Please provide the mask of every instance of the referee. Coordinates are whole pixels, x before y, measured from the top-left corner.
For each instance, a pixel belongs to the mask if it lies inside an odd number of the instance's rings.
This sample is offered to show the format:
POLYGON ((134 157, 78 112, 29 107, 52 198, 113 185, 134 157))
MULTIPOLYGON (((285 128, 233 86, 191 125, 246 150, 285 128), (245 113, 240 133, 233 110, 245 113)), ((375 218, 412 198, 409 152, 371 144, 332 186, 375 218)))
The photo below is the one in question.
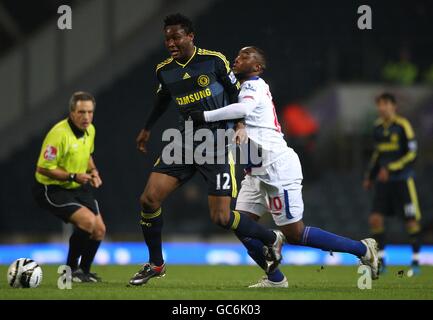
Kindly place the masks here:
POLYGON ((39 158, 35 175, 36 181, 33 191, 34 198, 40 207, 44 208, 66 223, 72 223, 75 227, 74 231, 69 240, 69 250, 67 258, 67 265, 72 269, 72 281, 77 282, 98 282, 102 280, 94 273, 90 272, 91 265, 101 242, 105 235, 105 226, 99 208, 97 200, 93 196, 90 186, 98 188, 103 184, 92 156, 94 150, 95 128, 92 124, 96 102, 91 94, 84 92, 77 92, 72 95, 69 105, 69 117, 56 124, 48 133, 43 143, 39 158))

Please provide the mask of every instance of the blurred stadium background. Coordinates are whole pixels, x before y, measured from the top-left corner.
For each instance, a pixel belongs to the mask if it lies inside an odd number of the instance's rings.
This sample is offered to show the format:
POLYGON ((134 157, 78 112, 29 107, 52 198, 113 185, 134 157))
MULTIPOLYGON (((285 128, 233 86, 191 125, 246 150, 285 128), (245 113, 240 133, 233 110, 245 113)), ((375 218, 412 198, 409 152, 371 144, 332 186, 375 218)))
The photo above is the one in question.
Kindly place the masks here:
MULTIPOLYGON (((154 75, 155 65, 167 57, 162 38, 162 20, 168 13, 180 12, 191 17, 196 24, 196 44, 200 47, 223 52, 231 61, 242 46, 255 45, 264 49, 268 56, 269 70, 264 76, 271 86, 279 115, 289 143, 300 154, 305 176, 304 193, 306 223, 355 238, 362 238, 369 233, 367 222, 371 199, 361 186, 363 173, 371 151, 371 131, 375 117, 374 96, 386 89, 395 93, 400 103, 400 112, 410 119, 415 128, 420 148, 417 164, 417 184, 424 220, 424 243, 433 244, 433 64, 433 3, 429 1, 367 1, 373 11, 373 30, 360 31, 357 27, 357 8, 364 3, 360 1, 262 1, 237 2, 226 0, 110 0, 62 1, 48 0, 30 1, 0 0, 0 173, 0 264, 9 262, 20 256, 32 256, 40 262, 62 262, 66 253, 66 239, 70 230, 34 204, 30 193, 36 161, 44 135, 52 125, 67 114, 67 102, 72 92, 82 89, 94 93, 97 99, 95 122, 97 133, 95 157, 105 184, 97 193, 107 226, 107 238, 97 257, 99 263, 139 263, 146 259, 138 220, 140 209, 138 199, 151 168, 161 148, 160 135, 163 129, 177 124, 175 107, 166 114, 153 131, 149 156, 143 156, 135 150, 135 139, 152 105, 156 83, 154 75), (57 28, 57 8, 62 4, 71 5, 73 10, 73 30, 61 31, 57 28)), ((164 238, 167 244, 164 248, 170 263, 247 263, 246 254, 233 236, 212 225, 207 210, 207 199, 203 182, 198 176, 167 200, 163 208, 165 217, 164 238)), ((346 256, 332 259, 324 253, 299 247, 287 251, 286 263, 355 263, 354 259, 346 256)), ((407 240, 403 224, 397 219, 389 219, 388 240, 394 244, 404 244, 407 240)), ((411 260, 409 247, 394 247, 388 252, 396 258, 389 263, 407 263, 411 260)), ((421 262, 433 264, 433 251, 425 247, 421 262)), ((238 169, 238 178, 242 179, 242 170, 238 169)))

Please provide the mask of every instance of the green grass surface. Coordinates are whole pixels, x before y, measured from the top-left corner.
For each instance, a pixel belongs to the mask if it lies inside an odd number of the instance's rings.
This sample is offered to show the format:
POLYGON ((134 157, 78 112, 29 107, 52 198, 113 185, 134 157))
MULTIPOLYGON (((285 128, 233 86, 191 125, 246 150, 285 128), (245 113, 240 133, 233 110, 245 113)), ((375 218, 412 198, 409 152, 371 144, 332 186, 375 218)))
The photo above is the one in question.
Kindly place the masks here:
POLYGON ((44 278, 40 287, 35 289, 14 289, 9 287, 6 281, 7 266, 0 266, 0 300, 9 299, 143 299, 177 300, 193 299, 223 299, 227 300, 238 299, 278 300, 307 299, 433 299, 433 267, 422 267, 422 275, 411 277, 397 275, 399 270, 407 271, 407 267, 390 267, 387 274, 374 282, 371 290, 360 290, 357 286, 358 278, 357 267, 330 266, 323 269, 317 266, 283 266, 282 269, 289 281, 289 289, 248 289, 248 285, 253 283, 262 276, 262 272, 258 268, 250 266, 179 266, 169 265, 167 271, 167 276, 160 279, 152 279, 147 285, 140 287, 128 287, 127 283, 131 275, 137 271, 138 266, 98 266, 93 269, 103 278, 104 282, 96 284, 73 284, 72 290, 58 290, 57 285, 57 266, 43 266, 44 278))

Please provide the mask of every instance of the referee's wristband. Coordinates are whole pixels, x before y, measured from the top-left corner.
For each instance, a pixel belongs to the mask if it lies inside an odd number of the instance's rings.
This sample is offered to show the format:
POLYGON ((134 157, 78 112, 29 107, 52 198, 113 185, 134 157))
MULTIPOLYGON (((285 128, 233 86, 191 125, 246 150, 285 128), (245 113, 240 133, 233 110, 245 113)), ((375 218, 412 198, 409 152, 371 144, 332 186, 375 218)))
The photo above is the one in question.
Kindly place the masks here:
POLYGON ((76 180, 76 173, 70 173, 68 177, 68 181, 71 182, 75 182, 76 180))

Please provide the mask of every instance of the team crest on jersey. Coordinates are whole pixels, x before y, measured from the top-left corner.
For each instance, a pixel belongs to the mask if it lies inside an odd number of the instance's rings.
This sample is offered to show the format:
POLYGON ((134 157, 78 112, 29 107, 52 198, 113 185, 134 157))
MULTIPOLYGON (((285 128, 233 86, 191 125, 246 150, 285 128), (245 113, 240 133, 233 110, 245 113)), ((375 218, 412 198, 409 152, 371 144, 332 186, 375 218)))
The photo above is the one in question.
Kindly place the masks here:
POLYGON ((209 85, 210 81, 209 77, 206 75, 201 75, 198 79, 198 84, 202 87, 207 87, 209 85))
POLYGON ((44 153, 44 159, 48 161, 51 161, 56 159, 57 155, 57 148, 56 148, 53 146, 48 145, 44 153))
POLYGON ((250 83, 249 84, 248 82, 244 84, 242 88, 242 90, 249 91, 247 90, 252 91, 256 92, 256 88, 250 83))

